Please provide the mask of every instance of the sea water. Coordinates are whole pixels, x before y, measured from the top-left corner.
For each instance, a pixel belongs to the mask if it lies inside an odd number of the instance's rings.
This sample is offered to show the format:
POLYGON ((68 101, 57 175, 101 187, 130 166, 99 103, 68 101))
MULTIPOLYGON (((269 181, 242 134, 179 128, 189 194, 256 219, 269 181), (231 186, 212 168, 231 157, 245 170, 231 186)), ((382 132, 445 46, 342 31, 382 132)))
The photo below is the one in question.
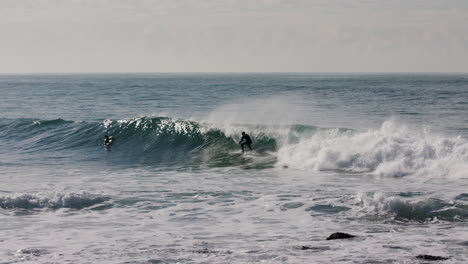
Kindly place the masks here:
POLYGON ((0 75, 0 263, 423 263, 417 256, 425 254, 450 258, 442 263, 468 263, 468 75, 456 74, 292 74, 86 74, 0 75), (243 130, 253 138, 253 151, 242 154, 238 142, 243 130), (344 232, 357 236, 348 240, 325 240, 333 232, 344 232), (113 145, 103 147, 104 135, 114 136, 113 145))

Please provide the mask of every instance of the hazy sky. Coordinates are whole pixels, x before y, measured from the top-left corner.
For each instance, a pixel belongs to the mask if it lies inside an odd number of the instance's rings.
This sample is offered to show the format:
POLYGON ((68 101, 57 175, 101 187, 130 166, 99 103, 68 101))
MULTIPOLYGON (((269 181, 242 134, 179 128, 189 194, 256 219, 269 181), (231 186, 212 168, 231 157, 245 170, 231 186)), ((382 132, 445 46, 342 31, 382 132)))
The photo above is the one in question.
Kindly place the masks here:
POLYGON ((327 72, 468 72, 468 0, 0 0, 0 72, 234 72, 270 72, 274 71, 327 72))

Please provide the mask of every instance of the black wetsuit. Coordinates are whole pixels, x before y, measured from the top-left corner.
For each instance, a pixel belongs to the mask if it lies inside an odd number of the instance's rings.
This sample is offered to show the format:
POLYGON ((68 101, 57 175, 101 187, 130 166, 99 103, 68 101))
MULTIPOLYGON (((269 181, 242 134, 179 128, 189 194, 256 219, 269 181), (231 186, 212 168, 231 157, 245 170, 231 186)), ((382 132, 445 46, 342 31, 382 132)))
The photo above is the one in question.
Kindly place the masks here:
POLYGON ((113 141, 113 137, 111 136, 106 136, 104 140, 104 144, 105 146, 109 146, 112 142, 113 141))
POLYGON ((252 149, 251 147, 252 141, 249 135, 248 134, 244 134, 241 139, 239 143, 241 145, 242 151, 243 153, 244 151, 244 145, 247 145, 251 151, 252 149))

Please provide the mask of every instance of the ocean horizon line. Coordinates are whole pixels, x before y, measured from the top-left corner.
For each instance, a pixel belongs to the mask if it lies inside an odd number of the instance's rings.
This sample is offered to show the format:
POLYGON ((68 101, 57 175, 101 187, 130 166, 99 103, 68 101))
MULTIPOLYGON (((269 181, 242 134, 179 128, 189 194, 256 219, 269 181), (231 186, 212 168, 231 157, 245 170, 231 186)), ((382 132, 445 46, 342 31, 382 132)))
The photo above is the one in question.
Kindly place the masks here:
POLYGON ((234 71, 218 71, 220 72, 212 71, 147 71, 149 72, 141 71, 134 71, 136 72, 128 71, 129 72, 124 71, 106 72, 107 71, 87 72, 54 72, 0 72, 0 75, 72 75, 101 75, 124 74, 177 74, 210 74, 214 75, 221 74, 234 74, 232 75, 241 74, 311 74, 336 75, 334 74, 343 75, 412 75, 430 75, 434 74, 441 75, 461 75, 468 74, 468 72, 420 72, 416 71, 406 72, 379 72, 381 71, 369 72, 361 71, 355 72, 344 72, 336 71, 338 72, 329 71, 317 72, 309 71, 311 72, 301 71, 254 71, 250 72, 234 71))

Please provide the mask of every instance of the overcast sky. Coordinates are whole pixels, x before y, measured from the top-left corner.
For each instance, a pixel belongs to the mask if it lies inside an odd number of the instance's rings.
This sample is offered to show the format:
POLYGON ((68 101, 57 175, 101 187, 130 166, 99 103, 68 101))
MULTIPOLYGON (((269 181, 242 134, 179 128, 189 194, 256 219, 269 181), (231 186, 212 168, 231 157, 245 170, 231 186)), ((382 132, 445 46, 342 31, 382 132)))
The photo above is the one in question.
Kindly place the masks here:
POLYGON ((0 0, 0 72, 179 72, 280 72, 468 72, 468 0, 0 0))

